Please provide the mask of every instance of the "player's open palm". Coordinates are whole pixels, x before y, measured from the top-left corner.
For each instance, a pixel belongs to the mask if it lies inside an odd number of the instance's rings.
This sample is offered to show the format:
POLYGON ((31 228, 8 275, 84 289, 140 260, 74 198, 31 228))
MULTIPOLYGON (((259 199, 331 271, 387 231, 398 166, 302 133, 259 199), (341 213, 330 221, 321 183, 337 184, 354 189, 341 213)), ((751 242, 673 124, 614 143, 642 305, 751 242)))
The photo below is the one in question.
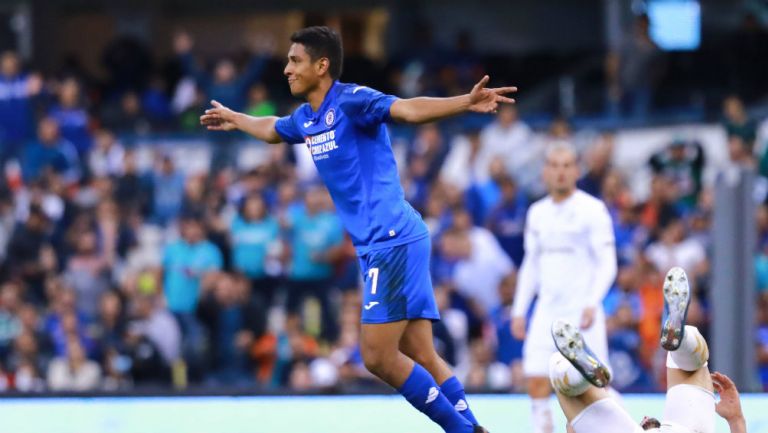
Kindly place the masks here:
POLYGON ((492 113, 496 111, 499 103, 515 103, 514 99, 504 96, 517 91, 517 87, 485 88, 489 80, 489 76, 485 75, 473 88, 470 94, 470 105, 469 110, 474 112, 483 113, 492 113))
POLYGON ((214 108, 207 109, 204 114, 200 118, 200 123, 209 130, 229 131, 237 129, 235 121, 237 113, 219 103, 218 101, 212 100, 211 103, 214 108))
POLYGON ((720 396, 720 400, 716 405, 716 413, 726 420, 731 420, 739 418, 743 416, 738 391, 732 380, 727 376, 719 372, 715 372, 711 374, 714 388, 720 396))

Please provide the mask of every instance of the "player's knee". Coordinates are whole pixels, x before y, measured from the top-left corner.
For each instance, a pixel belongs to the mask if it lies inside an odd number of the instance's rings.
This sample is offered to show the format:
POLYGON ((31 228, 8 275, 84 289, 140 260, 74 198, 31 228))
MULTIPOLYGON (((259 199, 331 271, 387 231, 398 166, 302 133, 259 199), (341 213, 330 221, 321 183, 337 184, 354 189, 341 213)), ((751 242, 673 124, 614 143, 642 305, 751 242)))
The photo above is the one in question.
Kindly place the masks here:
POLYGON ((361 355, 366 369, 375 375, 380 376, 380 374, 384 372, 387 364, 387 360, 390 358, 385 351, 378 348, 362 346, 361 349, 361 355))

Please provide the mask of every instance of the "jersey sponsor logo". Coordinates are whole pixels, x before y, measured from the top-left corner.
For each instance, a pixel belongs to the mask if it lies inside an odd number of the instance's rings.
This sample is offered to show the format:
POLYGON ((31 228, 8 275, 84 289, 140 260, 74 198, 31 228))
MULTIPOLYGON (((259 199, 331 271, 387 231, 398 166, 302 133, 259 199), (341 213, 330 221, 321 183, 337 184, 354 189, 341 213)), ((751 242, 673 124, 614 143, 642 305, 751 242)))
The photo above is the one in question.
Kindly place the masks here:
POLYGON ((327 126, 331 126, 334 122, 335 118, 335 113, 334 109, 330 109, 326 112, 325 117, 325 123, 327 126))
POLYGON ((330 131, 315 135, 305 137, 305 144, 310 151, 313 158, 316 161, 329 158, 329 152, 337 149, 338 147, 335 141, 335 130, 330 130, 330 131))
POLYGON ((365 310, 369 310, 379 304, 379 302, 377 301, 371 301, 371 302, 364 306, 365 310))
POLYGON ((466 401, 463 399, 461 399, 456 403, 455 408, 456 410, 460 412, 464 411, 468 409, 468 405, 466 401))
POLYGON ((436 400, 439 395, 439 390, 435 387, 431 387, 429 390, 427 398, 424 404, 428 404, 436 400))
POLYGON ((308 121, 303 123, 303 127, 306 128, 310 127, 314 122, 315 121, 310 120, 308 121))

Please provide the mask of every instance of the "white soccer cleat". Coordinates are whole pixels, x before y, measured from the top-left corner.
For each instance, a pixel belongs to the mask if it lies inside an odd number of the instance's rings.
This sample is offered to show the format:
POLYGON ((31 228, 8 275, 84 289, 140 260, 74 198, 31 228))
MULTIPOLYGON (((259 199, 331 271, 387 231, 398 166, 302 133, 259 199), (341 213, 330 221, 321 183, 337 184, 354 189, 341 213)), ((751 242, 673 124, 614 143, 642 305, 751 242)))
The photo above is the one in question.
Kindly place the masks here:
POLYGON ((604 387, 609 384, 611 376, 607 366, 601 362, 586 344, 584 339, 581 333, 577 327, 566 321, 562 320, 557 320, 552 323, 551 332, 555 345, 560 353, 583 375, 586 380, 598 387, 604 387))
POLYGON ((678 349, 683 339, 687 314, 691 299, 691 292, 687 276, 684 270, 679 267, 674 267, 668 271, 665 278, 663 287, 664 303, 665 301, 662 323, 660 342, 662 347, 669 351, 674 351, 678 349))

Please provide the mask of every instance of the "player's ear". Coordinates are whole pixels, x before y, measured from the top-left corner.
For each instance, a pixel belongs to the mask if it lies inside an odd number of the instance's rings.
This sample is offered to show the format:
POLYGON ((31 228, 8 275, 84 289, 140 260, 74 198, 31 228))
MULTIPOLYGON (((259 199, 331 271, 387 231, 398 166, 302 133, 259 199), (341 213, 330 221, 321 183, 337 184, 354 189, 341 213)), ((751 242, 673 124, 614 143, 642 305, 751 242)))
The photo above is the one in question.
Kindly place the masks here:
POLYGON ((321 57, 316 63, 316 71, 318 75, 322 75, 325 73, 327 73, 330 65, 330 60, 326 57, 321 57))

